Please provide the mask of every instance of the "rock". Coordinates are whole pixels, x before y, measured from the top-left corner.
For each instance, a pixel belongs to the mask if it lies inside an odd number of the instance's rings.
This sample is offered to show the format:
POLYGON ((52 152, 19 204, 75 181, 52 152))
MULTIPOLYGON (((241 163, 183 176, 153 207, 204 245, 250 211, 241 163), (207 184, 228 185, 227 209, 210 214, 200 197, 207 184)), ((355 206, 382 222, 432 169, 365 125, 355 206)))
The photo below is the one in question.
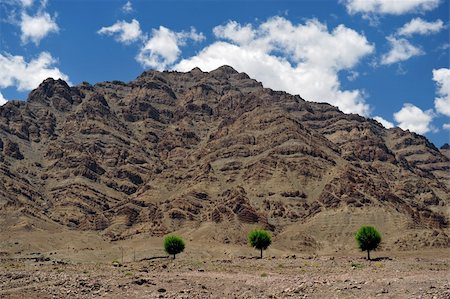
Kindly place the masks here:
POLYGON ((134 280, 133 283, 139 285, 148 284, 152 282, 149 279, 141 278, 140 279, 134 280))
POLYGON ((3 147, 3 151, 5 155, 18 160, 23 160, 24 158, 23 154, 21 152, 18 144, 7 139, 3 147))

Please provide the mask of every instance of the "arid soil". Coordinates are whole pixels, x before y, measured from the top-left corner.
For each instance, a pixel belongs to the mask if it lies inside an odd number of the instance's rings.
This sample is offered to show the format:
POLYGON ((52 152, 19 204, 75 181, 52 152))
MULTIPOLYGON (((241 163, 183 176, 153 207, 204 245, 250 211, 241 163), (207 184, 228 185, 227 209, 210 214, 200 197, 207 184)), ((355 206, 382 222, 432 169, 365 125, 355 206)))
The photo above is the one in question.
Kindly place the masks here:
POLYGON ((446 298, 450 298, 450 258, 446 250, 396 252, 386 251, 372 252, 373 261, 366 261, 365 253, 354 250, 344 254, 340 252, 326 255, 285 252, 272 248, 266 251, 263 259, 257 259, 258 252, 244 246, 218 246, 194 244, 174 260, 170 258, 154 258, 165 254, 154 244, 154 248, 136 252, 126 246, 122 263, 121 244, 113 244, 102 253, 89 247, 82 250, 70 249, 46 252, 25 252, 3 255, 0 264, 0 298, 171 298, 446 298))

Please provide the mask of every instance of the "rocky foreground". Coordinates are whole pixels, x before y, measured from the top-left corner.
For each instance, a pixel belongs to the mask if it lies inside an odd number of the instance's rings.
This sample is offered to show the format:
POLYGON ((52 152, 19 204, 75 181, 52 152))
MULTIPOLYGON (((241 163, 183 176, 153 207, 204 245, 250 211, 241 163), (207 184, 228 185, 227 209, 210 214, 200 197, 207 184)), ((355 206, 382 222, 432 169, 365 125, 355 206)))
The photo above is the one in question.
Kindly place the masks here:
POLYGON ((0 274, 0 298, 192 298, 432 298, 447 299, 450 295, 450 283, 449 279, 450 261, 446 251, 421 252, 420 257, 415 253, 406 253, 378 252, 375 261, 369 262, 360 256, 299 256, 293 255, 269 256, 261 260, 247 256, 213 259, 201 259, 180 254, 175 261, 167 258, 136 262, 90 263, 77 264, 64 262, 53 257, 29 256, 25 259, 2 260, 0 274))

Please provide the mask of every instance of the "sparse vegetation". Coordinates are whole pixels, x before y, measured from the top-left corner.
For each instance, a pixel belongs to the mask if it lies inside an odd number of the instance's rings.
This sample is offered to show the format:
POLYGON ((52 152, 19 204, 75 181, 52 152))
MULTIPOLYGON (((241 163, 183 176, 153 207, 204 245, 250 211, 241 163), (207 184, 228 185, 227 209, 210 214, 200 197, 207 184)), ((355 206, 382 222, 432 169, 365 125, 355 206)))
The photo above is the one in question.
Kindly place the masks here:
POLYGON ((265 250, 270 246, 272 241, 271 238, 270 234, 266 231, 261 229, 255 229, 248 234, 248 240, 250 245, 255 248, 260 250, 260 258, 264 257, 263 256, 263 250, 265 250))
POLYGON ((112 260, 112 265, 115 267, 121 267, 122 265, 118 260, 114 260, 113 262, 112 260))
POLYGON ((358 244, 359 248, 363 251, 367 251, 367 260, 371 260, 370 256, 370 252, 371 250, 375 250, 379 245, 381 241, 381 236, 380 234, 374 227, 370 226, 362 226, 357 232, 355 238, 358 244))
POLYGON ((353 269, 362 269, 363 267, 363 265, 362 264, 353 262, 354 263, 351 263, 352 270, 353 269))
POLYGON ((380 268, 384 268, 384 264, 380 262, 376 262, 374 265, 375 267, 380 268))
POLYGON ((185 244, 184 240, 180 237, 175 235, 168 235, 164 240, 164 248, 167 253, 174 256, 173 257, 175 260, 176 254, 183 252, 185 248, 185 244))

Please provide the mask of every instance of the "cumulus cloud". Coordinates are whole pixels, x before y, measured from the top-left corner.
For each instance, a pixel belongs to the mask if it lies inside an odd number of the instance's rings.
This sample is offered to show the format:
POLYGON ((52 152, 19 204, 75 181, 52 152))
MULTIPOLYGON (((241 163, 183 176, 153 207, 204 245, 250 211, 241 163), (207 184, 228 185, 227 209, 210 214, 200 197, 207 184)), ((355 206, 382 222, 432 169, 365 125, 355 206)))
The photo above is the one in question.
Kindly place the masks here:
POLYGON ((163 70, 175 63, 181 53, 180 46, 184 46, 186 44, 187 40, 200 41, 205 38, 203 34, 198 32, 193 28, 188 32, 184 31, 180 32, 175 32, 161 25, 158 29, 153 29, 151 36, 144 44, 136 57, 136 59, 142 66, 154 68, 158 70, 163 70))
POLYGON ((370 108, 365 102, 363 92, 359 90, 341 90, 340 82, 338 76, 338 71, 352 69, 365 56, 374 51, 374 46, 370 44, 364 36, 351 29, 341 25, 331 31, 323 24, 316 20, 310 20, 303 24, 296 25, 281 17, 273 17, 254 29, 250 24, 244 25, 231 21, 224 25, 215 27, 213 31, 217 38, 223 40, 215 42, 203 49, 195 56, 182 60, 172 68, 182 71, 187 71, 197 66, 204 70, 209 71, 225 64, 230 65, 239 71, 245 72, 268 87, 296 94, 300 94, 306 99, 316 101, 325 101, 337 106, 346 113, 356 113, 368 116, 370 108))
POLYGON ((389 129, 394 127, 394 124, 379 116, 376 116, 372 118, 374 119, 380 123, 386 128, 389 129))
POLYGON ((37 87, 44 79, 51 77, 55 79, 61 78, 62 79, 68 81, 68 76, 61 72, 55 65, 58 62, 47 52, 42 52, 38 57, 27 62, 25 60, 23 56, 14 56, 8 53, 2 54, 0 52, 0 88, 4 88, 12 86, 16 86, 19 91, 30 90, 37 87))
POLYGON ((447 123, 443 124, 443 129, 448 130, 450 131, 450 123, 447 123))
POLYGON ((25 12, 22 12, 20 23, 21 33, 21 39, 22 43, 26 43, 31 41, 37 45, 39 45, 40 41, 50 33, 56 33, 60 30, 57 24, 56 25, 55 17, 50 16, 47 12, 39 11, 35 16, 31 16, 25 12))
POLYGON ((108 27, 103 27, 96 33, 110 36, 114 36, 115 40, 125 44, 129 44, 142 38, 142 33, 139 22, 134 19, 130 22, 122 21, 118 21, 114 24, 108 27))
POLYGON ((404 25, 398 29, 397 34, 401 36, 411 36, 415 34, 422 35, 427 35, 439 32, 444 28, 444 24, 442 20, 439 19, 433 22, 428 22, 420 18, 414 18, 409 22, 404 25))
POLYGON ((419 134, 423 134, 433 130, 431 123, 434 117, 434 113, 431 109, 426 111, 424 111, 417 107, 412 104, 405 103, 400 111, 394 113, 394 118, 400 128, 414 132, 419 134))
POLYGON ((348 13, 353 14, 359 13, 367 15, 368 14, 381 14, 400 15, 413 12, 422 12, 430 11, 434 9, 440 4, 440 0, 373 0, 343 0, 343 2, 346 7, 348 13))
POLYGON ((390 51, 381 57, 381 64, 387 65, 399 62, 408 60, 412 57, 421 55, 425 54, 423 50, 413 45, 407 40, 403 38, 397 38, 393 36, 389 36, 385 39, 387 39, 390 45, 390 51))
POLYGON ((196 42, 204 40, 205 36, 201 32, 197 32, 192 26, 190 31, 175 32, 161 25, 158 29, 152 29, 152 33, 148 34, 142 32, 138 21, 134 19, 131 22, 119 21, 108 27, 102 27, 97 33, 111 36, 115 36, 116 41, 126 44, 131 44, 132 42, 141 41, 142 43, 138 53, 135 58, 143 67, 149 67, 159 70, 163 70, 174 64, 178 60, 181 53, 180 47, 184 46, 189 39, 196 42))
POLYGON ((436 111, 447 116, 450 116, 450 68, 442 68, 440 69, 433 69, 433 79, 437 85, 437 93, 438 97, 434 101, 436 111))
POLYGON ((4 105, 7 101, 3 96, 1 92, 0 93, 0 106, 4 105))
POLYGON ((133 12, 133 10, 132 3, 129 1, 127 1, 126 4, 125 3, 122 7, 122 11, 125 13, 129 13, 133 12))

